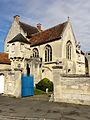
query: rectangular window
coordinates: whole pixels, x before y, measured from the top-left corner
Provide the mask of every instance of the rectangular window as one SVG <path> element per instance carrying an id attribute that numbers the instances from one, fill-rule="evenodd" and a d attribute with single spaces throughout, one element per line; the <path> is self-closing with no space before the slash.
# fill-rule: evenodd
<path id="1" fill-rule="evenodd" d="M 12 52 L 15 52 L 15 44 L 13 42 L 12 47 Z"/>
<path id="2" fill-rule="evenodd" d="M 50 51 L 50 61 L 52 61 L 52 51 Z"/>
<path id="3" fill-rule="evenodd" d="M 9 45 L 7 45 L 7 52 L 9 52 Z"/>
<path id="4" fill-rule="evenodd" d="M 47 62 L 47 50 L 45 50 L 45 62 Z"/>
<path id="5" fill-rule="evenodd" d="M 50 50 L 48 48 L 47 53 L 48 51 L 48 63 L 50 60 L 49 61 L 50 58 Z"/>
<path id="6" fill-rule="evenodd" d="M 20 45 L 20 50 L 23 51 L 24 49 L 24 44 L 22 42 Z"/>
<path id="7" fill-rule="evenodd" d="M 70 61 L 71 59 L 71 45 L 70 47 Z"/>

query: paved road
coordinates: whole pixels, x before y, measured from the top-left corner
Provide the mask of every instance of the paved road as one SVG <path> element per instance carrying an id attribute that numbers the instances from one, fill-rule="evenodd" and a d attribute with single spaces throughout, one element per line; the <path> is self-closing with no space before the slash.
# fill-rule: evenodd
<path id="1" fill-rule="evenodd" d="M 85 106 L 69 104 L 57 103 L 50 102 L 41 100 L 40 101 L 38 100 L 33 99 L 29 98 L 21 98 L 19 99 L 13 98 L 2 96 L 0 96 L 0 120 L 90 120 L 90 106 Z"/>

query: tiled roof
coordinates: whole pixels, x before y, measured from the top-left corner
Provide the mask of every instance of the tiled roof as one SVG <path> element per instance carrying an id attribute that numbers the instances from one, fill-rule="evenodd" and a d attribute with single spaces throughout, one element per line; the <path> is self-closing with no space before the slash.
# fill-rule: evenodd
<path id="1" fill-rule="evenodd" d="M 18 35 L 16 35 L 13 39 L 8 42 L 9 43 L 17 42 L 17 41 L 29 44 L 31 43 L 28 41 L 27 40 L 20 32 Z"/>
<path id="2" fill-rule="evenodd" d="M 0 64 L 11 64 L 10 59 L 9 61 L 8 54 L 6 53 L 0 53 Z"/>
<path id="3" fill-rule="evenodd" d="M 22 22 L 19 22 L 20 27 L 24 30 L 23 31 L 27 33 L 27 36 L 31 36 L 31 34 L 35 34 L 35 33 L 39 32 L 37 28 L 27 24 Z"/>
<path id="4" fill-rule="evenodd" d="M 46 30 L 36 34 L 32 36 L 31 40 L 30 38 L 31 46 L 33 46 L 42 44 L 53 41 L 57 39 L 60 39 L 65 27 L 67 23 L 68 22 L 64 22 L 64 23 L 58 25 Z"/>

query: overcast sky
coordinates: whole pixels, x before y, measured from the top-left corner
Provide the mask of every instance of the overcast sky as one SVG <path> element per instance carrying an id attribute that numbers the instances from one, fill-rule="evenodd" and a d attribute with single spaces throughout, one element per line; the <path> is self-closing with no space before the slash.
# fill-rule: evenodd
<path id="1" fill-rule="evenodd" d="M 90 0 L 0 0 L 0 50 L 2 53 L 3 49 L 4 40 L 7 34 L 11 24 L 14 15 L 20 15 L 21 22 L 22 21 L 28 23 L 31 25 L 36 26 L 37 23 L 41 23 L 42 24 L 42 28 L 45 29 L 56 25 L 63 22 L 67 21 L 67 17 L 69 16 L 72 23 L 73 28 L 74 32 L 75 35 L 78 42 L 80 42 L 81 46 L 81 49 L 84 51 L 90 51 Z"/>

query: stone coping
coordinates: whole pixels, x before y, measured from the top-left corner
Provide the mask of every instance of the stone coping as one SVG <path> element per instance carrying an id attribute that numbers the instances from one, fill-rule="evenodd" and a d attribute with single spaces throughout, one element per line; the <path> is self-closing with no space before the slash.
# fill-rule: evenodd
<path id="1" fill-rule="evenodd" d="M 75 74 L 66 74 L 68 75 L 64 74 L 60 74 L 60 76 L 65 77 L 72 77 L 70 78 L 77 77 L 90 77 L 90 75 L 80 74 L 81 75 Z"/>

